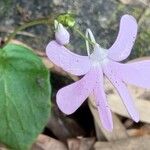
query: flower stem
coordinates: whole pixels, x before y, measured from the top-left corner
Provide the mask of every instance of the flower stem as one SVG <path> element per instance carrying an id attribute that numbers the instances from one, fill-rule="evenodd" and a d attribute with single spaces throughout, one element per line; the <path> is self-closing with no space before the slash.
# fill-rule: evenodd
<path id="1" fill-rule="evenodd" d="M 16 28 L 13 33 L 10 34 L 4 44 L 2 45 L 3 47 L 7 45 L 17 34 L 19 32 L 26 29 L 27 28 L 38 25 L 43 24 L 48 25 L 53 24 L 54 20 L 55 20 L 56 16 L 50 18 L 49 17 L 43 18 L 32 20 L 26 23 L 21 26 Z M 91 45 L 94 45 L 95 43 L 88 39 L 78 28 L 74 26 L 75 27 L 70 27 L 75 31 L 84 39 L 88 41 Z"/>
<path id="2" fill-rule="evenodd" d="M 3 46 L 3 47 L 9 43 L 17 34 L 19 32 L 27 28 L 38 25 L 43 24 L 47 24 L 48 25 L 53 23 L 53 19 L 51 17 L 51 19 L 47 17 L 45 18 L 43 18 L 30 21 L 15 29 L 14 32 L 9 35 Z"/>
<path id="3" fill-rule="evenodd" d="M 89 42 L 89 44 L 94 45 L 96 44 L 93 42 L 84 35 L 78 28 L 75 27 L 73 28 L 81 37 Z"/>

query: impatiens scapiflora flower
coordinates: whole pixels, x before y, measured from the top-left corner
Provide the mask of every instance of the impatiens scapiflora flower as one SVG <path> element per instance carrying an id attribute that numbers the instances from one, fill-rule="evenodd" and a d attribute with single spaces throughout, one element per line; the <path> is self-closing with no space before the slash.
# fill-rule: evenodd
<path id="1" fill-rule="evenodd" d="M 132 16 L 128 15 L 124 15 L 121 19 L 120 23 L 120 27 L 117 39 L 111 47 L 107 50 L 103 48 L 96 42 L 92 33 L 88 28 L 86 33 L 89 34 L 93 43 L 95 43 L 93 53 L 90 55 L 88 45 L 87 47 L 89 56 L 81 56 L 74 53 L 69 50 L 60 43 L 68 43 L 66 42 L 60 42 L 59 37 L 52 41 L 48 44 L 46 49 L 46 53 L 49 59 L 55 64 L 71 74 L 79 76 L 84 75 L 80 80 L 63 88 L 59 90 L 56 97 L 57 99 L 57 103 L 61 111 L 67 114 L 71 114 L 76 111 L 89 95 L 92 94 L 94 95 L 100 118 L 104 128 L 110 131 L 113 129 L 112 116 L 111 111 L 108 105 L 105 92 L 104 93 L 103 77 L 106 76 L 114 86 L 117 90 L 119 94 L 122 99 L 124 104 L 130 115 L 135 122 L 139 122 L 139 114 L 136 109 L 128 90 L 126 86 L 126 83 L 132 84 L 138 86 L 145 88 L 150 88 L 150 61 L 148 60 L 130 63 L 124 64 L 118 62 L 127 58 L 131 52 L 137 33 L 137 22 Z"/>

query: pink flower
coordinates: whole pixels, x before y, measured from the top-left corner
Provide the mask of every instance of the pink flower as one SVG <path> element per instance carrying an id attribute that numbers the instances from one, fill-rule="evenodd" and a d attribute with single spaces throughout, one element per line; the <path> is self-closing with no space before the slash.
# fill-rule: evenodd
<path id="1" fill-rule="evenodd" d="M 124 15 L 121 19 L 119 32 L 116 40 L 112 46 L 108 50 L 101 48 L 99 44 L 97 44 L 92 33 L 88 28 L 87 32 L 91 37 L 92 40 L 95 44 L 93 53 L 88 56 L 81 56 L 74 53 L 69 50 L 65 47 L 63 45 L 59 44 L 61 39 L 54 40 L 50 42 L 47 46 L 46 51 L 48 58 L 55 64 L 71 74 L 79 76 L 84 75 L 80 80 L 63 88 L 59 90 L 56 97 L 57 99 L 57 103 L 61 111 L 67 114 L 71 114 L 76 111 L 89 95 L 92 94 L 94 95 L 100 118 L 104 128 L 110 131 L 113 129 L 112 116 L 111 111 L 108 104 L 104 90 L 103 83 L 103 77 L 106 76 L 111 82 L 117 90 L 125 105 L 127 110 L 134 121 L 137 122 L 139 121 L 139 114 L 136 109 L 128 90 L 126 86 L 126 83 L 132 84 L 138 86 L 145 88 L 150 88 L 150 61 L 148 60 L 131 63 L 126 64 L 118 63 L 127 58 L 131 52 L 137 33 L 137 22 L 132 16 L 128 15 Z"/>

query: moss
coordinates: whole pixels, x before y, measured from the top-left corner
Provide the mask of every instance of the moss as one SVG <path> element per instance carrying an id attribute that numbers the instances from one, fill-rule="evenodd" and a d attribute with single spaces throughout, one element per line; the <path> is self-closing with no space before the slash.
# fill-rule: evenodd
<path id="1" fill-rule="evenodd" d="M 134 58 L 145 56 L 148 56 L 150 53 L 150 26 L 149 28 L 150 19 L 149 21 L 150 15 L 150 11 L 148 8 L 143 15 L 142 18 L 142 20 L 139 26 L 139 30 L 138 37 L 136 41 L 134 49 L 132 54 L 131 57 Z"/>
<path id="2" fill-rule="evenodd" d="M 142 30 L 139 34 L 137 39 L 132 53 L 131 58 L 136 58 L 140 57 L 147 56 L 150 54 L 150 29 L 142 29 Z"/>
<path id="3" fill-rule="evenodd" d="M 144 7 L 142 10 L 141 7 L 133 7 L 132 10 L 132 15 L 136 17 L 137 19 L 143 12 Z"/>
<path id="4" fill-rule="evenodd" d="M 1 1 L 0 2 L 0 17 L 1 17 L 4 16 L 2 17 L 6 16 L 9 11 L 10 7 L 11 9 L 12 0 L 3 0 Z"/>

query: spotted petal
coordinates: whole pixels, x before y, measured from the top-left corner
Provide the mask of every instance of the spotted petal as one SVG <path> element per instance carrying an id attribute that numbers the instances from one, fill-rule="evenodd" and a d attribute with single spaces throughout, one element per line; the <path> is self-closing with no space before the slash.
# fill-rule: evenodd
<path id="1" fill-rule="evenodd" d="M 126 83 L 132 84 L 136 86 L 143 87 L 141 88 L 146 88 L 150 89 L 150 60 L 145 60 L 143 61 L 133 62 L 125 64 L 117 63 L 118 62 L 113 62 L 113 67 L 114 65 L 116 69 L 117 67 L 118 73 L 119 75 L 122 80 Z"/>
<path id="2" fill-rule="evenodd" d="M 69 50 L 63 46 L 58 44 L 56 41 L 52 41 L 47 45 L 46 49 L 46 53 L 48 57 L 53 63 L 62 68 L 66 71 L 72 74 L 80 76 L 86 74 L 91 68 L 91 62 L 88 56 L 81 56 L 74 53 Z"/>
<path id="3" fill-rule="evenodd" d="M 123 81 L 124 81 L 131 84 L 145 88 L 149 88 L 150 90 L 150 60 L 144 60 L 146 61 L 142 61 L 126 64 L 125 64 L 119 69 L 122 73 L 122 77 Z"/>
<path id="4" fill-rule="evenodd" d="M 96 103 L 100 117 L 102 124 L 106 130 L 111 131 L 112 131 L 113 127 L 112 115 L 109 107 L 108 104 L 105 93 L 104 94 L 103 79 L 103 74 L 101 69 L 99 68 L 98 72 L 99 76 L 98 80 L 97 81 L 96 86 L 94 90 L 94 96 L 96 100 Z"/>
<path id="5" fill-rule="evenodd" d="M 76 111 L 85 100 L 91 93 L 92 92 L 97 78 L 98 77 L 95 77 L 99 75 L 95 74 L 97 72 L 94 70 L 92 70 L 88 72 L 83 78 L 78 81 L 63 88 L 59 90 L 56 96 L 58 106 L 62 112 L 64 112 L 66 114 L 71 114 Z"/>
<path id="6" fill-rule="evenodd" d="M 113 45 L 109 48 L 108 53 L 108 57 L 113 60 L 117 61 L 121 61 L 127 58 L 129 55 L 131 51 L 135 41 L 137 33 L 137 23 L 134 17 L 133 17 L 129 15 L 124 15 L 121 19 L 120 23 L 120 27 L 118 35 L 116 40 Z"/>
<path id="7" fill-rule="evenodd" d="M 117 90 L 119 94 L 123 101 L 124 105 L 125 105 L 127 110 L 134 121 L 137 122 L 139 121 L 139 113 L 137 111 L 137 109 L 136 109 L 132 99 L 128 90 L 127 89 L 126 85 L 125 84 L 121 79 L 119 75 L 118 68 L 115 67 L 117 66 L 112 63 L 110 63 L 108 64 L 103 67 L 104 71 L 104 72 L 107 77 L 111 82 Z"/>

